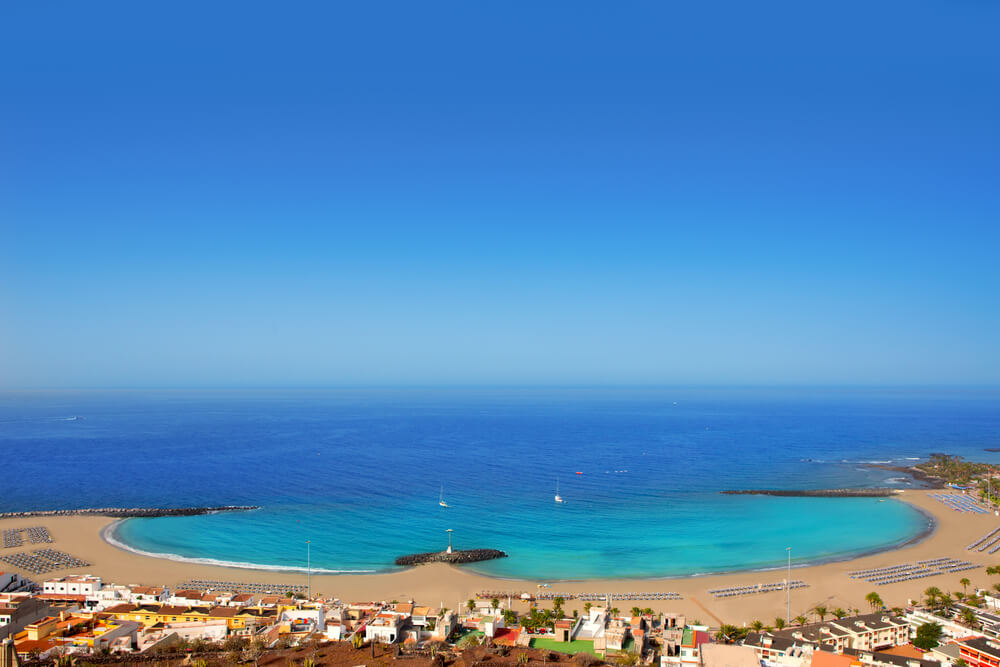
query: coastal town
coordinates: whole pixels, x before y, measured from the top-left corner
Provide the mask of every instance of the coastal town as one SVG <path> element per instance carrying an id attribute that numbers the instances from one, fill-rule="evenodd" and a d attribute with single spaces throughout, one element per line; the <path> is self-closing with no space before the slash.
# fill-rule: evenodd
<path id="1" fill-rule="evenodd" d="M 807 614 L 739 625 L 714 625 L 680 614 L 652 609 L 676 598 L 667 592 L 582 596 L 567 592 L 483 591 L 453 609 L 420 600 L 348 601 L 321 595 L 310 596 L 302 587 L 249 582 L 197 580 L 174 590 L 161 586 L 112 584 L 88 574 L 48 577 L 37 583 L 11 572 L 0 575 L 0 630 L 3 667 L 18 665 L 180 661 L 196 665 L 264 664 L 283 662 L 290 652 L 303 667 L 324 664 L 321 655 L 342 653 L 354 664 L 383 664 L 395 660 L 421 660 L 433 665 L 518 664 L 572 661 L 579 665 L 614 664 L 684 667 L 995 667 L 1000 659 L 1000 586 L 967 590 L 968 578 L 957 579 L 964 591 L 948 594 L 935 585 L 925 588 L 923 598 L 890 607 L 876 591 L 865 597 L 866 610 L 816 606 Z"/>
<path id="2" fill-rule="evenodd" d="M 94 537 L 129 511 L 109 510 L 106 516 L 19 513 L 1 518 L 0 575 L 0 666 L 132 663 L 219 665 L 386 665 L 397 660 L 419 665 L 491 666 L 553 662 L 690 667 L 993 667 L 1000 665 L 1000 559 L 1000 530 L 990 468 L 981 469 L 933 457 L 927 472 L 938 476 L 933 488 L 903 492 L 900 497 L 933 519 L 933 527 L 919 540 L 882 553 L 826 564 L 789 569 L 646 581 L 527 582 L 495 579 L 466 573 L 450 546 L 439 554 L 418 554 L 421 564 L 393 574 L 318 576 L 226 568 L 204 568 L 128 553 Z M 144 572 L 152 574 L 127 583 L 116 583 Z"/>

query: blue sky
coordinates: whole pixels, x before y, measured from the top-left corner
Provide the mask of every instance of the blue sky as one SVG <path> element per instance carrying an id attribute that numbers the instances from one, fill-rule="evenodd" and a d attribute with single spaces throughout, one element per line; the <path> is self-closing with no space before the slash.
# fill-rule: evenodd
<path id="1" fill-rule="evenodd" d="M 7 3 L 0 16 L 0 387 L 316 385 L 404 383 L 890 383 L 1000 383 L 1000 187 L 1000 41 L 1000 6 L 990 1 L 949 2 L 746 2 L 302 3 Z"/>

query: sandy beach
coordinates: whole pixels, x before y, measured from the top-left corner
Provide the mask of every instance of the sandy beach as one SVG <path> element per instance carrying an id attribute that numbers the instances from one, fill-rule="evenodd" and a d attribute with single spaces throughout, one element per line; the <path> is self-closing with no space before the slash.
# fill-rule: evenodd
<path id="1" fill-rule="evenodd" d="M 791 615 L 807 614 L 816 606 L 868 609 L 864 596 L 875 590 L 889 606 L 904 606 L 909 598 L 919 598 L 927 587 L 936 586 L 945 591 L 961 591 L 960 578 L 967 577 L 974 586 L 991 586 L 983 569 L 978 569 L 879 586 L 847 576 L 850 571 L 944 557 L 968 560 L 982 566 L 996 564 L 1000 558 L 976 551 L 966 551 L 966 546 L 1000 524 L 1000 519 L 992 515 L 959 513 L 930 497 L 927 491 L 910 490 L 898 496 L 935 519 L 935 530 L 923 538 L 900 548 L 847 561 L 793 568 L 792 579 L 802 579 L 809 587 L 792 590 Z M 101 517 L 27 517 L 0 520 L 0 529 L 45 525 L 55 540 L 50 546 L 91 562 L 91 567 L 57 571 L 41 577 L 21 572 L 34 580 L 70 573 L 90 573 L 117 584 L 158 584 L 172 586 L 191 578 L 268 583 L 305 583 L 307 575 L 195 564 L 145 556 L 125 551 L 102 540 L 101 532 L 115 520 Z M 785 615 L 786 595 L 784 591 L 751 595 L 740 598 L 715 599 L 707 590 L 728 586 L 783 581 L 785 570 L 745 572 L 698 577 L 637 580 L 621 579 L 551 582 L 553 591 L 588 592 L 678 591 L 685 599 L 678 601 L 618 601 L 614 604 L 623 610 L 638 606 L 683 613 L 710 626 L 724 623 L 743 624 L 758 618 L 768 624 Z M 312 591 L 348 601 L 399 599 L 455 608 L 479 591 L 534 591 L 540 582 L 496 579 L 444 564 L 430 564 L 395 573 L 359 575 L 312 576 Z M 0 553 L 31 550 L 39 545 L 25 545 L 19 549 L 3 549 Z M 0 569 L 18 570 L 0 562 Z M 580 606 L 571 602 L 569 609 Z"/>

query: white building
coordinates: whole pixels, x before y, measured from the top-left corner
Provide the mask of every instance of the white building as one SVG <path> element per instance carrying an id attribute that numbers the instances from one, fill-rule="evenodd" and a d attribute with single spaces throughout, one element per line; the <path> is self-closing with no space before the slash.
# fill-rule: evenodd
<path id="1" fill-rule="evenodd" d="M 155 587 L 130 585 L 130 598 L 129 602 L 133 604 L 158 603 L 164 603 L 169 599 L 170 595 L 169 591 L 163 587 Z"/>
<path id="2" fill-rule="evenodd" d="M 346 638 L 346 626 L 339 620 L 327 622 L 326 627 L 325 634 L 328 640 L 333 641 L 340 641 Z"/>
<path id="3" fill-rule="evenodd" d="M 864 651 L 879 651 L 909 643 L 911 626 L 908 620 L 885 613 L 874 613 L 839 619 L 832 619 L 822 622 L 764 633 L 756 637 L 758 643 L 764 642 L 767 637 L 819 644 L 838 652 L 848 649 L 854 649 Z M 751 643 L 749 635 L 744 645 Z"/>
<path id="4" fill-rule="evenodd" d="M 283 611 L 278 622 L 287 623 L 291 626 L 293 632 L 298 632 L 306 630 L 321 632 L 325 632 L 326 628 L 326 619 L 325 610 L 321 607 L 316 608 L 300 608 L 287 610 Z"/>
<path id="5" fill-rule="evenodd" d="M 947 638 L 957 639 L 958 638 L 972 636 L 984 636 L 984 634 L 962 625 L 955 620 L 936 615 L 930 612 L 921 610 L 915 610 L 908 613 L 903 617 L 914 627 L 914 634 L 916 627 L 928 623 L 936 623 L 942 627 L 942 639 Z"/>
<path id="6" fill-rule="evenodd" d="M 0 572 L 0 593 L 7 592 L 16 592 L 23 584 L 19 574 L 10 572 Z"/>
<path id="7" fill-rule="evenodd" d="M 94 596 L 102 587 L 102 582 L 100 578 L 89 575 L 75 575 L 73 576 L 66 576 L 44 581 L 43 584 L 43 593 L 48 594 Z"/>
<path id="8" fill-rule="evenodd" d="M 124 603 L 129 601 L 131 596 L 131 591 L 127 586 L 111 584 L 104 584 L 101 588 L 94 593 L 86 596 L 87 605 L 91 610 L 99 611 L 112 606 Z"/>
<path id="9" fill-rule="evenodd" d="M 399 639 L 404 620 L 402 616 L 390 613 L 380 613 L 365 626 L 365 636 L 366 640 L 382 643 L 394 643 Z"/>

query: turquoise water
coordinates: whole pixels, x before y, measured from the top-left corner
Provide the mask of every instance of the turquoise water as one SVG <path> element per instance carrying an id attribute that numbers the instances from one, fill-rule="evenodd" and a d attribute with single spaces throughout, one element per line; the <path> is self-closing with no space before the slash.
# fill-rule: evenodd
<path id="1" fill-rule="evenodd" d="M 896 500 L 724 496 L 717 492 L 729 488 L 811 488 L 908 484 L 908 480 L 865 464 L 872 461 L 908 461 L 938 450 L 983 460 L 1000 460 L 983 448 L 1000 446 L 1000 392 L 980 390 L 672 389 L 407 389 L 253 392 L 73 392 L 0 395 L 0 446 L 44 453 L 12 460 L 0 509 L 124 505 L 170 506 L 258 504 L 258 512 L 134 520 L 119 525 L 119 539 L 137 549 L 180 557 L 288 569 L 305 568 L 307 539 L 315 571 L 387 571 L 397 555 L 445 548 L 450 527 L 456 548 L 488 547 L 505 550 L 511 557 L 473 566 L 488 574 L 539 580 L 686 575 L 725 570 L 781 567 L 790 545 L 795 563 L 842 557 L 898 544 L 920 533 L 928 522 L 919 512 Z M 71 472 L 92 466 L 97 459 L 106 482 L 90 485 Z M 552 502 L 557 479 L 565 504 Z M 437 506 L 442 485 L 449 509 Z"/>
<path id="2" fill-rule="evenodd" d="M 557 506 L 548 492 L 539 498 L 513 500 L 494 510 L 474 497 L 449 498 L 450 508 L 441 509 L 435 496 L 418 503 L 386 504 L 371 514 L 362 509 L 327 511 L 308 518 L 292 509 L 181 518 L 134 519 L 123 523 L 117 531 L 124 542 L 148 551 L 197 558 L 213 553 L 237 562 L 306 567 L 305 539 L 310 539 L 313 566 L 356 571 L 385 570 L 389 558 L 406 552 L 440 550 L 447 545 L 446 528 L 452 528 L 455 548 L 488 547 L 504 549 L 511 557 L 471 566 L 477 571 L 503 577 L 538 579 L 571 579 L 610 576 L 652 577 L 771 567 L 784 563 L 786 546 L 792 546 L 795 563 L 838 557 L 893 545 L 913 537 L 928 525 L 925 516 L 898 500 L 752 497 L 657 498 L 634 494 L 611 507 L 605 502 L 586 499 L 584 484 L 567 483 L 560 487 L 566 502 Z M 386 535 L 399 536 L 387 543 Z"/>

